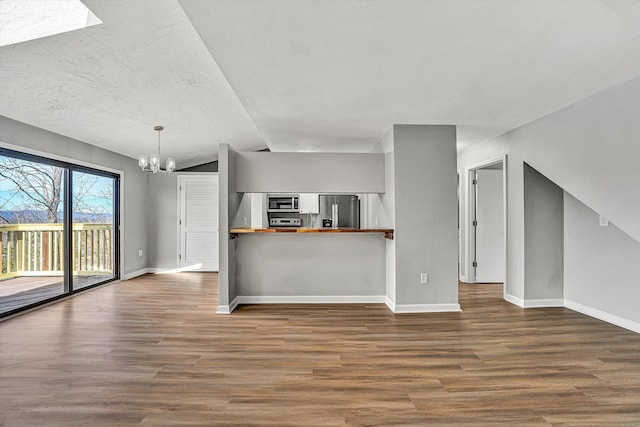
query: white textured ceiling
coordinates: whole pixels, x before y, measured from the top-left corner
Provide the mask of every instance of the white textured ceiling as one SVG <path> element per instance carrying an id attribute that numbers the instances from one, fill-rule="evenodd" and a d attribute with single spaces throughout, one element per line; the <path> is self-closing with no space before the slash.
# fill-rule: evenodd
<path id="1" fill-rule="evenodd" d="M 349 150 L 372 146 L 392 124 L 457 124 L 460 144 L 480 141 L 535 119 L 640 73 L 640 5 L 639 1 L 539 0 L 258 0 L 240 1 L 178 0 L 272 150 Z"/>
<path id="2" fill-rule="evenodd" d="M 265 148 L 264 141 L 176 0 L 83 0 L 85 4 L 103 21 L 101 25 L 0 48 L 0 114 L 21 121 L 133 157 L 155 151 L 157 136 L 153 125 L 163 125 L 165 129 L 162 134 L 162 156 L 172 155 L 177 158 L 178 169 L 216 159 L 218 143 L 229 143 L 239 149 L 250 150 Z"/>
<path id="3" fill-rule="evenodd" d="M 180 168 L 216 158 L 218 143 L 225 142 L 240 150 L 256 150 L 267 145 L 275 151 L 368 151 L 393 123 L 457 124 L 460 146 L 484 140 L 549 113 L 606 88 L 640 74 L 640 1 L 634 0 L 118 0 L 82 0 L 105 24 L 0 48 L 0 114 L 134 157 L 152 150 L 156 141 L 155 124 L 164 125 L 163 151 L 176 157 Z"/>

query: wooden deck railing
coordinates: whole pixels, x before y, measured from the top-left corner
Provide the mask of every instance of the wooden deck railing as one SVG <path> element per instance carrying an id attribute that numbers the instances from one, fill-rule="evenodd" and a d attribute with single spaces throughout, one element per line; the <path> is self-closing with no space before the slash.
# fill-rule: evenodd
<path id="1" fill-rule="evenodd" d="M 21 276 L 63 276 L 64 254 L 63 224 L 55 224 L 8 224 L 0 225 L 0 280 Z M 72 226 L 73 245 L 73 275 L 104 275 L 113 273 L 113 233 L 111 224 L 93 224 L 77 223 Z"/>

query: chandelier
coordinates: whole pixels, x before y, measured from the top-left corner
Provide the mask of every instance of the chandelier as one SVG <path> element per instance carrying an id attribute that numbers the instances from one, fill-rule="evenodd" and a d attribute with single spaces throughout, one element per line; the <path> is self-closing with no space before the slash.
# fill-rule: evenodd
<path id="1" fill-rule="evenodd" d="M 148 157 L 145 155 L 139 155 L 139 165 L 144 172 L 150 172 L 154 173 L 161 172 L 165 172 L 170 173 L 175 170 L 176 164 L 174 158 L 168 157 L 166 161 L 166 165 L 164 169 L 160 167 L 160 132 L 164 129 L 163 126 L 155 126 L 154 130 L 158 132 L 158 146 L 157 153 L 153 153 Z"/>

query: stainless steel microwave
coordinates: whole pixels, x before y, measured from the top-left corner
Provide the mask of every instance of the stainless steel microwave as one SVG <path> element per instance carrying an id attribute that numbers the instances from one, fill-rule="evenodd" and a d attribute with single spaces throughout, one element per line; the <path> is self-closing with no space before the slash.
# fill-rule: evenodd
<path id="1" fill-rule="evenodd" d="M 300 212 L 299 199 L 299 195 L 295 194 L 268 194 L 267 198 L 268 198 L 267 212 L 270 213 L 281 212 L 298 213 Z"/>

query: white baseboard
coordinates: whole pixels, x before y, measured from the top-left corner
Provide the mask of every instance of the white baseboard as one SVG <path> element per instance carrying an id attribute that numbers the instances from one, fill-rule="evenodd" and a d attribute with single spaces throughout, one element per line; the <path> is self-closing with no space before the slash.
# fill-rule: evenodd
<path id="1" fill-rule="evenodd" d="M 423 304 L 397 305 L 388 297 L 381 295 L 375 295 L 373 296 L 238 296 L 236 299 L 238 304 L 326 304 L 343 303 L 347 304 L 362 303 L 385 303 L 393 313 L 420 313 L 443 312 L 461 312 L 460 304 Z"/>
<path id="2" fill-rule="evenodd" d="M 520 307 L 524 308 L 525 306 L 525 301 L 522 299 L 514 296 L 505 292 L 504 295 L 504 299 L 509 302 Z"/>
<path id="3" fill-rule="evenodd" d="M 157 268 L 147 267 L 149 268 L 144 268 L 127 274 L 123 276 L 121 280 L 129 280 L 134 278 L 145 274 L 174 273 L 178 273 L 183 270 L 173 267 Z M 187 269 L 183 271 L 188 271 Z"/>
<path id="4" fill-rule="evenodd" d="M 216 311 L 217 314 L 231 314 L 239 304 L 342 304 L 365 303 L 385 303 L 385 296 L 238 296 L 228 305 L 219 305 Z"/>
<path id="5" fill-rule="evenodd" d="M 461 275 L 463 274 L 459 275 L 459 281 L 463 282 L 464 283 L 468 283 L 466 275 Z"/>
<path id="6" fill-rule="evenodd" d="M 142 275 L 149 273 L 150 268 L 144 268 L 126 274 L 120 279 L 123 280 L 129 280 Z"/>
<path id="7" fill-rule="evenodd" d="M 236 298 L 234 298 L 229 306 L 229 311 L 232 312 L 233 312 L 238 305 L 239 304 L 239 300 L 237 296 Z"/>
<path id="8" fill-rule="evenodd" d="M 167 271 L 173 270 L 175 268 L 147 268 L 147 272 L 150 274 L 154 274 L 161 273 Z"/>
<path id="9" fill-rule="evenodd" d="M 520 307 L 525 308 L 558 307 L 564 307 L 580 313 L 626 329 L 640 334 L 640 322 L 637 322 L 584 305 L 570 300 L 557 298 L 557 299 L 524 300 L 505 293 L 503 298 L 509 302 Z"/>
<path id="10" fill-rule="evenodd" d="M 397 314 L 404 313 L 424 313 L 447 312 L 458 312 L 462 311 L 459 304 L 394 304 L 392 311 Z"/>
<path id="11" fill-rule="evenodd" d="M 229 314 L 231 313 L 230 306 L 228 305 L 220 305 L 217 307 L 216 314 Z"/>
<path id="12" fill-rule="evenodd" d="M 533 308 L 554 307 L 564 307 L 564 299 L 560 298 L 556 298 L 554 299 L 533 299 L 524 301 L 524 308 Z"/>
<path id="13" fill-rule="evenodd" d="M 556 307 L 564 307 L 564 299 L 560 298 L 544 299 L 529 299 L 525 300 L 506 293 L 503 294 L 505 300 L 509 302 L 522 308 L 533 308 Z"/>
<path id="14" fill-rule="evenodd" d="M 629 330 L 640 334 L 640 323 L 612 314 L 569 300 L 564 299 L 564 307 L 583 314 Z"/>
<path id="15" fill-rule="evenodd" d="M 394 301 L 393 301 L 387 296 L 385 296 L 385 303 L 389 309 L 393 312 L 395 312 L 396 305 Z"/>
<path id="16" fill-rule="evenodd" d="M 162 272 L 167 270 L 169 269 L 157 268 L 152 268 L 148 267 L 148 268 L 139 269 L 139 270 L 129 273 L 122 277 L 122 280 L 129 280 L 142 275 L 147 274 L 154 274 Z"/>
<path id="17" fill-rule="evenodd" d="M 238 304 L 338 304 L 369 303 L 385 303 L 385 295 L 366 295 L 364 296 L 237 296 Z"/>
<path id="18" fill-rule="evenodd" d="M 219 305 L 216 311 L 216 314 L 230 314 L 234 311 L 238 304 L 238 301 L 239 297 L 237 297 L 228 305 Z"/>

